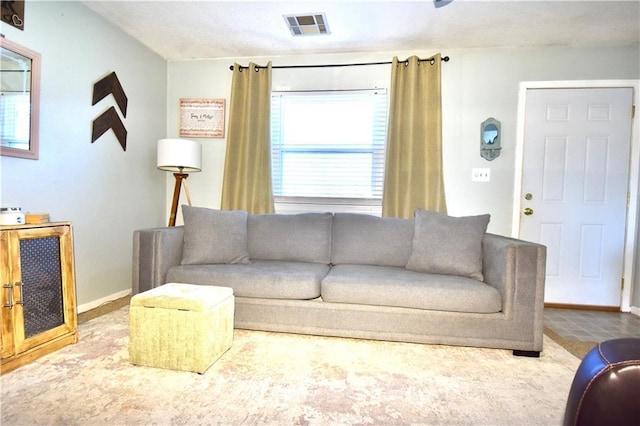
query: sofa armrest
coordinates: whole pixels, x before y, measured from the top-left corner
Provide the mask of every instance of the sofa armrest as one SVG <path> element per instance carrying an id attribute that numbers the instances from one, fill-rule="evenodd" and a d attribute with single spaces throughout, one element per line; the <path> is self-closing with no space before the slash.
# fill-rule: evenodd
<path id="1" fill-rule="evenodd" d="M 180 265 L 182 257 L 184 228 L 180 227 L 171 227 L 153 228 L 134 231 L 133 238 L 132 294 L 136 294 L 164 284 L 167 271 L 174 266 Z"/>
<path id="2" fill-rule="evenodd" d="M 519 323 L 533 324 L 533 333 L 541 348 L 544 323 L 544 293 L 546 270 L 546 246 L 512 238 L 491 234 L 485 234 L 483 241 L 483 273 L 485 282 L 500 291 L 502 298 L 502 311 L 506 318 Z"/>

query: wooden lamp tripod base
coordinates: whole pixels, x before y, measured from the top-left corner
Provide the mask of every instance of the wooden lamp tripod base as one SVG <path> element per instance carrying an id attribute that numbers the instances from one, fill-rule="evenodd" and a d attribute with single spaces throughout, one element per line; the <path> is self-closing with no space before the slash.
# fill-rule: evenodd
<path id="1" fill-rule="evenodd" d="M 176 180 L 174 188 L 173 198 L 172 205 L 170 213 L 169 222 L 168 226 L 175 226 L 178 205 L 181 187 L 183 180 L 186 195 L 189 207 L 191 205 L 191 201 L 186 178 L 187 179 L 189 175 L 184 173 L 173 173 Z"/>

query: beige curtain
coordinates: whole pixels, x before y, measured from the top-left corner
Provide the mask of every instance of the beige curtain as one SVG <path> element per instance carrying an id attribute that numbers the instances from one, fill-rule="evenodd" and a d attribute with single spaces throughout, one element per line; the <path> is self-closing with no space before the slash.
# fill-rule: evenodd
<path id="1" fill-rule="evenodd" d="M 229 121 L 222 193 L 221 208 L 227 210 L 245 210 L 253 214 L 274 212 L 271 171 L 270 126 L 271 62 L 264 68 L 257 68 L 256 64 L 250 63 L 248 68 L 242 68 L 236 63 L 234 67 L 229 112 Z"/>
<path id="2" fill-rule="evenodd" d="M 420 208 L 446 213 L 442 160 L 441 99 L 441 58 L 439 53 L 429 61 L 421 61 L 414 56 L 401 63 L 396 56 L 393 60 L 390 90 L 390 101 L 384 190 L 383 197 L 383 216 L 406 218 L 413 218 L 414 210 Z"/>

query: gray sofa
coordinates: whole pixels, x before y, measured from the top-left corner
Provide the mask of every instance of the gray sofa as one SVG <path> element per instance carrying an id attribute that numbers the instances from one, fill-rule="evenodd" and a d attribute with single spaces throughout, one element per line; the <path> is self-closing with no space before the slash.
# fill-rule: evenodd
<path id="1" fill-rule="evenodd" d="M 223 211 L 183 206 L 184 226 L 136 230 L 133 242 L 133 295 L 169 282 L 232 287 L 235 295 L 235 328 L 409 342 L 510 349 L 517 355 L 538 356 L 543 347 L 543 306 L 546 248 L 541 245 L 486 233 L 489 215 L 455 218 L 417 209 L 414 220 L 383 218 L 360 214 L 326 213 L 254 215 L 239 211 Z"/>

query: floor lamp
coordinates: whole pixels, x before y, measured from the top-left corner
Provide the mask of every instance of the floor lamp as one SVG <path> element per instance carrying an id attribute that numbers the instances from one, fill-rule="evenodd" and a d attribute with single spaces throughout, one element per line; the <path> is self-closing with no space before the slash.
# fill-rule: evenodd
<path id="1" fill-rule="evenodd" d="M 175 226 L 178 204 L 182 183 L 184 183 L 188 204 L 191 207 L 191 202 L 187 182 L 188 173 L 201 171 L 202 148 L 199 142 L 183 139 L 162 139 L 158 141 L 157 152 L 157 168 L 161 170 L 172 172 L 176 180 L 175 185 L 168 226 Z"/>

